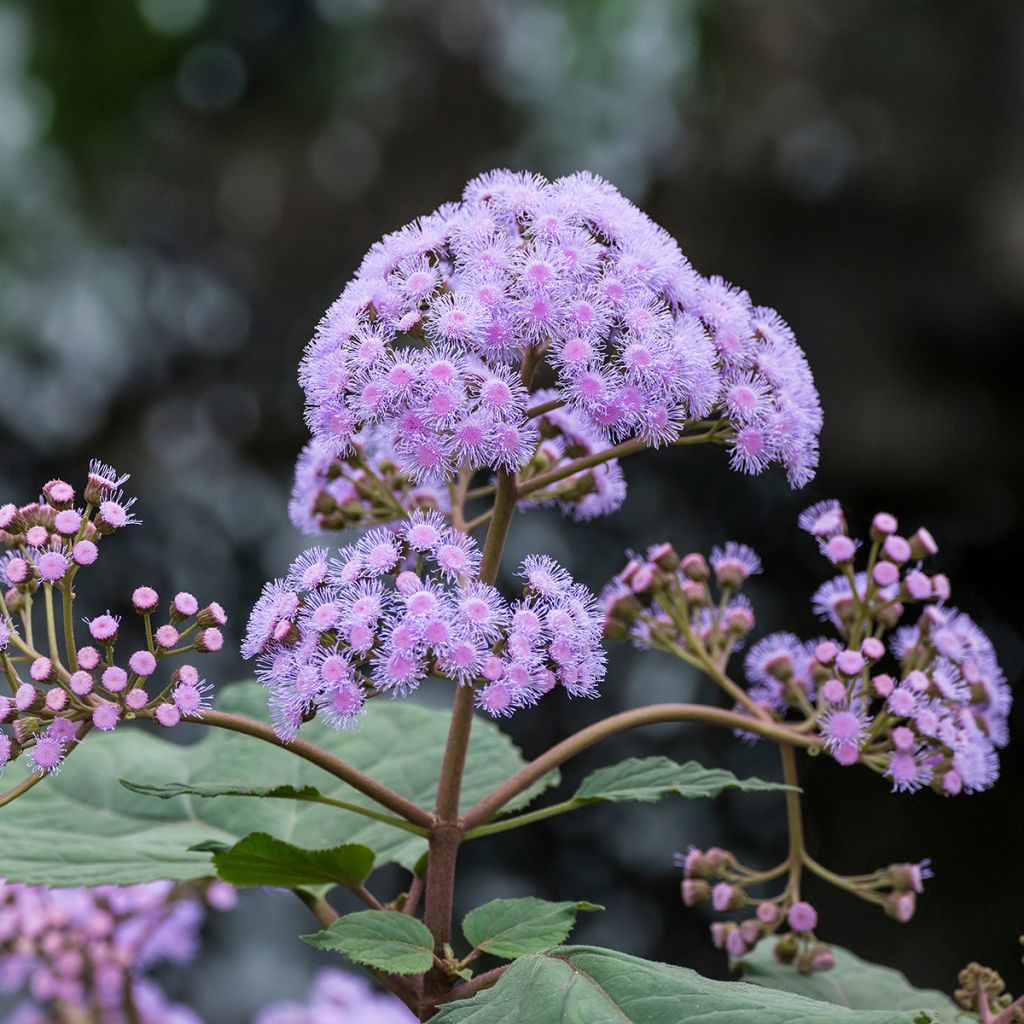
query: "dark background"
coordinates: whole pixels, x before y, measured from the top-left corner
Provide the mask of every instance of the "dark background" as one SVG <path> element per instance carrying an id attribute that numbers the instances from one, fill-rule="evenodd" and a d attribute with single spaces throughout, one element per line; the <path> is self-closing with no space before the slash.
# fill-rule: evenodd
<path id="1" fill-rule="evenodd" d="M 519 519 L 509 552 L 549 551 L 597 588 L 622 564 L 623 550 L 667 537 L 682 549 L 742 538 L 760 550 L 768 569 L 754 588 L 760 627 L 816 633 L 807 598 L 826 570 L 794 518 L 812 499 L 839 496 L 862 526 L 880 507 L 934 531 L 958 602 L 992 635 L 1010 678 L 1021 675 L 1022 440 L 1020 347 L 1024 301 L 1024 9 L 1017 3 L 650 0 L 409 0 L 13 2 L 0 2 L 0 490 L 24 501 L 50 476 L 77 481 L 92 454 L 133 473 L 145 527 L 118 541 L 115 571 L 95 575 L 92 612 L 122 606 L 137 581 L 218 598 L 234 613 L 229 645 L 211 676 L 227 680 L 246 672 L 234 651 L 243 619 L 261 584 L 303 546 L 284 513 L 294 457 L 305 438 L 295 368 L 314 323 L 378 236 L 458 195 L 468 177 L 498 164 L 554 175 L 583 167 L 607 176 L 672 232 L 698 269 L 735 280 L 793 324 L 817 375 L 826 413 L 821 474 L 806 491 L 792 494 L 779 474 L 751 481 L 730 473 L 720 451 L 679 450 L 626 463 L 632 495 L 620 514 L 585 528 L 537 514 Z M 984 796 L 891 796 L 884 781 L 819 760 L 805 770 L 809 839 L 819 860 L 850 873 L 931 855 L 937 873 L 910 926 L 812 883 L 824 937 L 905 969 L 916 983 L 952 990 L 957 970 L 972 958 L 1001 968 L 1015 992 L 1024 988 L 1016 937 L 1024 928 L 1020 744 L 1004 755 L 1002 784 Z M 690 843 L 730 845 L 753 863 L 775 863 L 783 848 L 780 801 L 752 797 L 595 810 L 468 847 L 459 904 L 530 892 L 606 903 L 575 936 L 725 976 L 724 958 L 709 947 L 703 914 L 681 907 L 670 853 Z M 307 923 L 282 895 L 247 894 L 239 911 L 215 924 L 200 966 L 169 981 L 213 1020 L 236 1024 L 270 996 L 302 994 L 317 957 L 291 937 Z M 584 721 L 631 704 L 693 696 L 701 684 L 671 660 L 616 651 L 602 701 L 592 706 L 552 699 L 515 719 L 510 729 L 531 756 Z M 659 751 L 766 775 L 775 772 L 774 752 L 699 729 L 666 727 L 621 739 L 570 767 L 570 777 L 618 757 Z"/>

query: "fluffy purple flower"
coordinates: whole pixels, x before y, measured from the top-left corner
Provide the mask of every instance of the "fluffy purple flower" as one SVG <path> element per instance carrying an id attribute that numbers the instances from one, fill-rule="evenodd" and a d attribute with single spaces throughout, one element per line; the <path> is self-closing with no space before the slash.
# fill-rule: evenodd
<path id="1" fill-rule="evenodd" d="M 292 736 L 305 718 L 315 712 L 336 729 L 354 725 L 371 690 L 404 697 L 430 675 L 448 678 L 458 685 L 478 686 L 477 705 L 499 716 L 532 704 L 558 684 L 572 696 L 595 696 L 604 671 L 600 618 L 594 597 L 553 560 L 539 556 L 528 558 L 520 569 L 529 596 L 509 604 L 495 588 L 476 579 L 480 555 L 471 537 L 447 527 L 440 516 L 420 512 L 395 530 L 375 529 L 331 559 L 326 574 L 321 569 L 327 553 L 315 548 L 298 557 L 285 579 L 269 583 L 253 609 L 242 648 L 245 658 L 257 657 L 257 677 L 269 688 L 272 717 L 281 736 Z"/>
<path id="2" fill-rule="evenodd" d="M 783 463 L 795 487 L 813 477 L 822 417 L 811 373 L 790 329 L 773 310 L 752 306 L 747 294 L 719 278 L 703 279 L 689 265 L 669 236 L 607 183 L 585 172 L 554 181 L 498 170 L 469 182 L 461 199 L 391 234 L 371 248 L 351 282 L 323 318 L 300 366 L 307 418 L 320 454 L 301 459 L 292 514 L 307 526 L 329 512 L 315 510 L 322 470 L 310 464 L 349 456 L 368 425 L 386 434 L 402 472 L 418 482 L 446 482 L 460 467 L 524 470 L 535 456 L 540 438 L 526 414 L 538 398 L 524 387 L 523 359 L 548 363 L 559 400 L 596 444 L 637 436 L 654 446 L 674 441 L 687 426 L 720 415 L 716 434 L 732 447 L 732 464 L 745 472 L 759 472 L 772 462 Z"/>

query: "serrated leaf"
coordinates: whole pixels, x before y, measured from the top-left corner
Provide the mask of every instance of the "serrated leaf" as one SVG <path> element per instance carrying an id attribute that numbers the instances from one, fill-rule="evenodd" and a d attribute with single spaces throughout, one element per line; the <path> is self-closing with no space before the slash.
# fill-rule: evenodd
<path id="1" fill-rule="evenodd" d="M 914 987 L 904 975 L 895 969 L 871 963 L 840 947 L 832 947 L 836 962 L 833 970 L 803 975 L 778 962 L 773 955 L 771 942 L 763 942 L 737 962 L 744 981 L 774 989 L 797 993 L 812 998 L 855 1009 L 890 1009 L 928 1011 L 933 1021 L 950 1024 L 962 1016 L 960 1009 L 948 996 L 936 990 L 925 990 Z"/>
<path id="2" fill-rule="evenodd" d="M 433 937 L 424 924 L 416 918 L 394 911 L 371 911 L 347 914 L 324 931 L 301 937 L 304 941 L 316 948 L 340 953 L 357 963 L 378 969 L 390 974 L 420 974 L 429 970 L 433 963 Z"/>
<path id="3" fill-rule="evenodd" d="M 433 1019 L 434 1024 L 651 1024 L 919 1024 L 913 1010 L 853 1010 L 789 993 L 737 982 L 711 981 L 687 969 L 656 963 L 606 949 L 569 946 L 523 957 L 513 962 L 493 987 L 467 999 L 444 1004 Z"/>
<path id="4" fill-rule="evenodd" d="M 643 758 L 631 758 L 614 765 L 597 769 L 585 778 L 571 800 L 580 806 L 598 801 L 621 802 L 628 801 L 655 802 L 672 793 L 687 798 L 715 797 L 726 789 L 736 789 L 747 792 L 779 791 L 789 788 L 785 784 L 765 781 L 755 778 L 739 779 L 731 772 L 721 769 L 710 769 L 692 761 L 681 765 L 662 755 Z"/>
<path id="5" fill-rule="evenodd" d="M 378 864 L 396 862 L 412 869 L 427 847 L 424 839 L 350 812 L 313 803 L 223 796 L 208 800 L 182 794 L 162 801 L 123 788 L 116 780 L 128 775 L 137 786 L 162 788 L 169 783 L 246 790 L 314 790 L 377 810 L 370 800 L 300 757 L 253 738 L 219 729 L 209 729 L 196 744 L 183 745 L 126 724 L 110 733 L 88 735 L 59 775 L 46 779 L 23 797 L 0 810 L 0 876 L 12 881 L 60 886 L 139 883 L 164 879 L 185 881 L 211 874 L 210 855 L 189 848 L 212 841 L 230 846 L 256 831 L 310 849 L 328 849 L 344 843 L 358 843 L 374 851 Z M 315 721 L 303 726 L 302 735 L 427 809 L 433 806 L 450 714 L 405 701 L 375 700 L 359 730 L 339 733 Z M 490 722 L 479 718 L 474 724 L 462 793 L 464 811 L 525 764 L 517 748 Z M 252 682 L 223 688 L 217 707 L 266 721 L 266 690 Z M 4 783 L 17 783 L 27 771 L 24 757 L 8 767 Z M 550 775 L 516 802 L 521 807 L 556 778 Z M 187 736 L 185 725 L 175 731 Z"/>
<path id="6" fill-rule="evenodd" d="M 603 910 L 601 906 L 586 902 L 553 902 L 531 897 L 516 899 L 502 899 L 494 900 L 468 913 L 463 921 L 463 933 L 473 947 L 501 958 L 511 959 L 545 950 L 564 942 L 575 924 L 577 912 Z"/>
<path id="7" fill-rule="evenodd" d="M 361 884 L 370 874 L 374 865 L 373 850 L 358 844 L 347 844 L 324 850 L 307 850 L 262 833 L 252 833 L 231 847 L 214 853 L 213 861 L 219 878 L 234 885 L 245 886 L 272 886 L 292 888 L 338 884 L 349 886 Z"/>

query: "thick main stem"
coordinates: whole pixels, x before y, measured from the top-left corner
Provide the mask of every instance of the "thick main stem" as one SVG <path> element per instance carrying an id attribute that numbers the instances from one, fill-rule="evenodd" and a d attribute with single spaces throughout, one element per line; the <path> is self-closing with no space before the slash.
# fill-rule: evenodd
<path id="1" fill-rule="evenodd" d="M 443 956 L 443 946 L 450 941 L 456 864 L 464 833 L 464 826 L 459 817 L 459 801 L 474 712 L 474 695 L 472 686 L 459 686 L 456 692 L 449 732 L 442 763 L 430 839 L 425 895 L 424 922 L 434 937 L 436 953 Z M 479 577 L 484 582 L 493 584 L 497 578 L 505 543 L 518 498 L 514 474 L 499 471 L 492 516 L 483 552 Z M 425 980 L 423 1019 L 428 1019 L 436 1005 L 451 988 L 451 979 L 435 968 Z"/>

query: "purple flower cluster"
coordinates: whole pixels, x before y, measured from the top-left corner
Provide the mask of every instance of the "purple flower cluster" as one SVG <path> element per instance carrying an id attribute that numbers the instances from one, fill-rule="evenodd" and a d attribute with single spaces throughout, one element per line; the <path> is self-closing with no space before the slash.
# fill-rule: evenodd
<path id="1" fill-rule="evenodd" d="M 131 600 L 145 627 L 146 645 L 120 660 L 115 655 L 121 627 L 120 618 L 107 612 L 85 620 L 91 641 L 80 647 L 75 639 L 74 604 L 78 573 L 97 562 L 103 538 L 137 521 L 131 512 L 135 498 L 126 498 L 121 489 L 129 478 L 94 460 L 90 467 L 80 506 L 73 486 L 57 479 L 46 484 L 38 503 L 0 505 L 0 581 L 6 588 L 0 599 L 0 664 L 12 696 L 0 696 L 0 724 L 11 727 L 10 734 L 0 727 L 0 769 L 26 750 L 34 772 L 57 772 L 71 746 L 91 727 L 108 732 L 125 720 L 145 715 L 170 728 L 184 716 L 199 717 L 208 703 L 209 688 L 193 665 L 181 664 L 155 697 L 146 692 L 162 662 L 175 655 L 218 651 L 223 643 L 224 609 L 215 602 L 203 607 L 191 593 L 179 592 L 168 604 L 164 621 L 157 620 L 159 596 L 150 586 L 136 587 Z M 34 629 L 33 614 L 43 608 L 50 624 L 46 655 L 36 647 L 44 629 Z M 59 636 L 53 622 L 61 611 L 65 622 Z"/>
<path id="2" fill-rule="evenodd" d="M 525 586 L 523 597 L 510 603 L 494 587 L 476 578 L 481 556 L 472 538 L 449 527 L 437 513 L 415 513 L 395 529 L 376 528 L 333 557 L 323 548 L 310 548 L 293 563 L 286 577 L 268 583 L 252 611 L 242 649 L 243 656 L 258 659 L 257 677 L 270 688 L 271 714 L 280 736 L 292 737 L 303 721 L 316 712 L 331 726 L 342 729 L 355 723 L 369 695 L 405 696 L 431 675 L 477 687 L 476 704 L 492 715 L 505 715 L 531 704 L 560 683 L 571 696 L 595 696 L 605 670 L 599 618 L 593 596 L 552 559 L 531 555 L 520 567 Z"/>
<path id="3" fill-rule="evenodd" d="M 27 989 L 34 1006 L 22 1008 L 20 1020 L 51 1019 L 44 1012 L 55 1005 L 99 1015 L 106 1024 L 128 1024 L 141 1019 L 146 1024 L 191 1024 L 198 1019 L 184 1008 L 171 1006 L 146 973 L 161 962 L 185 963 L 194 956 L 206 908 L 226 910 L 235 905 L 235 891 L 224 883 L 212 882 L 201 888 L 161 882 L 123 887 L 56 889 L 9 884 L 0 880 L 0 989 L 8 991 Z"/>
<path id="4" fill-rule="evenodd" d="M 775 953 L 782 962 L 793 963 L 799 972 L 808 973 L 831 970 L 835 962 L 831 949 L 814 936 L 819 918 L 814 907 L 794 894 L 789 884 L 775 896 L 755 897 L 750 890 L 784 874 L 786 870 L 756 871 L 743 864 L 729 851 L 716 847 L 704 851 L 691 847 L 686 854 L 677 854 L 675 860 L 683 872 L 681 895 L 685 906 L 709 905 L 714 913 L 732 915 L 733 920 L 712 922 L 711 931 L 714 946 L 725 950 L 731 958 L 741 958 L 767 936 L 778 935 Z M 869 874 L 844 880 L 861 898 L 882 908 L 887 915 L 902 923 L 909 921 L 916 910 L 916 896 L 923 892 L 924 881 L 932 876 L 928 861 L 894 864 Z"/>
<path id="5" fill-rule="evenodd" d="M 923 561 L 938 551 L 930 533 L 922 528 L 909 537 L 900 536 L 896 519 L 885 512 L 875 516 L 865 541 L 850 538 L 840 504 L 827 500 L 804 511 L 799 524 L 816 538 L 823 555 L 840 572 L 817 589 L 811 606 L 838 634 L 805 641 L 788 632 L 776 632 L 754 643 L 745 658 L 748 706 L 739 711 L 762 710 L 778 722 L 800 716 L 805 730 L 812 727 L 824 747 L 841 765 L 864 764 L 889 778 L 895 791 L 913 791 L 928 785 L 945 796 L 988 789 L 998 777 L 998 749 L 1006 745 L 1012 696 L 989 639 L 971 618 L 948 604 L 951 583 L 943 574 L 927 574 Z M 757 555 L 743 545 L 731 543 L 713 552 L 710 565 L 699 553 L 680 558 L 668 544 L 652 548 L 645 557 L 634 557 L 602 594 L 606 634 L 613 639 L 631 638 L 641 647 L 664 650 L 707 668 L 723 667 L 754 627 L 753 613 L 738 587 L 761 567 Z M 712 575 L 719 591 L 717 599 L 709 585 Z M 857 566 L 859 553 L 865 554 L 863 569 Z"/>
<path id="6" fill-rule="evenodd" d="M 670 236 L 604 180 L 583 172 L 551 182 L 531 174 L 495 170 L 468 183 L 461 198 L 387 236 L 369 250 L 356 275 L 323 318 L 300 366 L 309 427 L 326 452 L 344 457 L 368 425 L 386 433 L 404 473 L 418 482 L 451 480 L 461 467 L 521 470 L 533 459 L 541 437 L 530 410 L 538 404 L 535 388 L 551 387 L 592 437 L 611 440 L 638 437 L 653 446 L 675 442 L 687 427 L 701 427 L 730 446 L 732 467 L 756 474 L 775 461 L 784 465 L 794 487 L 808 482 L 816 467 L 821 411 L 810 371 L 792 332 L 773 309 L 753 306 L 747 293 L 716 277 L 704 278 L 693 269 Z"/>
<path id="7" fill-rule="evenodd" d="M 258 1014 L 252 1024 L 413 1024 L 417 1019 L 396 997 L 374 991 L 364 979 L 337 969 L 324 969 L 316 976 L 308 1003 L 300 1004 L 291 1002 L 272 1005 Z"/>
<path id="8" fill-rule="evenodd" d="M 316 441 L 308 442 L 298 458 L 289 512 L 293 525 L 304 533 L 310 534 L 383 524 L 402 518 L 410 511 L 446 511 L 450 505 L 447 490 L 425 483 L 418 484 L 403 471 L 394 456 L 392 446 L 376 431 L 367 430 L 346 457 L 339 457 Z"/>
<path id="9" fill-rule="evenodd" d="M 921 528 L 908 538 L 900 535 L 896 518 L 884 512 L 875 516 L 865 542 L 848 537 L 845 516 L 837 502 L 823 502 L 804 512 L 800 524 L 816 538 L 824 556 L 842 572 L 818 588 L 812 603 L 817 613 L 837 630 L 838 642 L 827 640 L 793 651 L 794 675 L 805 676 L 807 689 L 816 682 L 819 732 L 827 749 L 843 764 L 861 761 L 883 772 L 897 791 L 913 791 L 927 785 L 946 796 L 988 789 L 998 777 L 998 749 L 1006 745 L 1012 696 L 990 640 L 970 617 L 949 604 L 950 582 L 943 574 L 926 574 L 923 561 L 936 553 L 937 545 L 928 531 Z M 862 570 L 856 567 L 860 549 L 867 551 Z M 778 681 L 779 670 L 765 672 Z M 914 621 L 904 621 L 916 606 Z"/>

